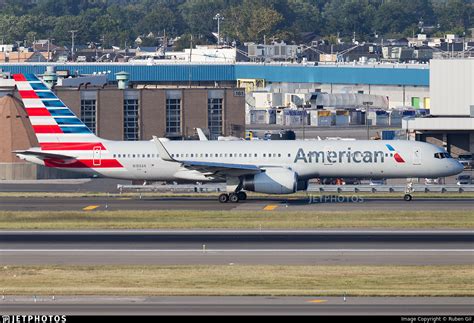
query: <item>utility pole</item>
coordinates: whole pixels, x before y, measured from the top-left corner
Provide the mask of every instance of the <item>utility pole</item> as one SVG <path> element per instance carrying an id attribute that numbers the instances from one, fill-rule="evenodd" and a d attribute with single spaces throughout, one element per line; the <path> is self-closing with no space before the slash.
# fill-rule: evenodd
<path id="1" fill-rule="evenodd" d="M 50 52 L 50 44 L 52 40 L 56 40 L 53 38 L 48 38 L 48 47 L 47 49 L 48 53 L 48 57 L 47 61 L 49 62 L 51 61 Z"/>
<path id="2" fill-rule="evenodd" d="M 365 112 L 365 120 L 367 132 L 367 140 L 370 140 L 370 131 L 368 115 L 369 115 L 369 107 L 374 104 L 373 103 L 372 101 L 364 101 L 363 104 L 366 107 Z"/>
<path id="3" fill-rule="evenodd" d="M 73 63 L 74 61 L 74 48 L 75 34 L 79 31 L 77 30 L 71 30 L 69 31 L 71 34 L 71 59 Z"/>
<path id="4" fill-rule="evenodd" d="M 219 47 L 220 43 L 220 21 L 225 19 L 224 18 L 220 13 L 217 13 L 213 19 L 216 20 L 217 20 L 217 31 L 218 35 L 217 39 L 218 38 L 217 44 Z"/>

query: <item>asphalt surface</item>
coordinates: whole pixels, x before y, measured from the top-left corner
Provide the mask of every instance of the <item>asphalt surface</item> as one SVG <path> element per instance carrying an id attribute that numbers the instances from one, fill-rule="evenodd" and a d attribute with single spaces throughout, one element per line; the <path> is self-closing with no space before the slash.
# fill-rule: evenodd
<path id="1" fill-rule="evenodd" d="M 106 197 L 0 197 L 0 210 L 9 211 L 79 211 L 92 205 L 95 211 L 100 210 L 202 210 L 238 210 L 255 211 L 262 210 L 270 205 L 275 206 L 274 211 L 326 210 L 331 211 L 376 210 L 416 210 L 421 211 L 428 210 L 444 210 L 448 212 L 454 210 L 474 210 L 474 198 L 445 198 L 441 199 L 419 198 L 415 197 L 411 202 L 407 202 L 402 199 L 386 198 L 369 198 L 353 196 L 345 197 L 330 197 L 322 198 L 318 195 L 312 199 L 304 198 L 278 199 L 269 197 L 253 198 L 237 203 L 219 203 L 216 197 L 145 197 L 141 199 L 137 197 L 120 197 L 120 195 L 113 195 Z"/>
<path id="2" fill-rule="evenodd" d="M 421 265 L 454 264 L 474 264 L 474 233 L 470 231 L 282 231 L 39 231 L 3 231 L 0 235 L 0 264 L 167 264 L 339 264 L 414 264 Z"/>
<path id="3" fill-rule="evenodd" d="M 472 298 L 463 297 L 455 298 L 439 297 L 425 298 L 403 297 L 349 297 L 345 298 L 341 297 L 198 297 L 151 297 L 147 298 L 139 297 L 124 298 L 114 297 L 58 297 L 53 301 L 51 297 L 45 298 L 37 298 L 37 303 L 33 301 L 32 297 L 18 297 L 10 296 L 0 303 L 2 314 L 41 315 L 49 314 L 66 315 L 216 315 L 224 314 L 229 315 L 337 315 L 444 315 L 469 316 L 474 314 L 474 303 Z"/>

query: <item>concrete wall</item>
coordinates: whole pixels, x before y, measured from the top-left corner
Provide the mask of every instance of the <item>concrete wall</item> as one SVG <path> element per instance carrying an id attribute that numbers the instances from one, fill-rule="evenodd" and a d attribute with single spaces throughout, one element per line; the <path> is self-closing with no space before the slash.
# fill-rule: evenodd
<path id="1" fill-rule="evenodd" d="M 124 92 L 116 89 L 110 90 L 106 89 L 104 90 L 99 90 L 98 92 L 97 117 L 98 129 L 97 135 L 103 138 L 113 140 L 123 140 L 124 127 L 123 126 L 124 118 L 123 114 L 124 110 Z"/>
<path id="2" fill-rule="evenodd" d="M 224 121 L 223 125 L 224 129 L 224 135 L 228 136 L 230 135 L 238 137 L 245 137 L 245 109 L 241 108 L 245 106 L 245 97 L 236 94 L 242 91 L 235 91 L 232 89 L 226 89 L 225 93 L 224 102 Z"/>
<path id="3" fill-rule="evenodd" d="M 181 124 L 184 137 L 185 136 L 192 136 L 195 132 L 194 128 L 200 127 L 201 128 L 207 128 L 208 124 L 208 96 L 207 92 L 200 89 L 189 89 L 182 92 L 182 106 L 181 104 L 182 112 L 182 124 Z"/>
<path id="4" fill-rule="evenodd" d="M 64 170 L 59 170 L 54 168 L 50 168 L 42 166 L 29 163 L 21 162 L 16 163 L 0 163 L 0 180 L 25 180 L 48 179 L 57 179 L 80 178 L 84 178 L 89 177 L 85 175 Z"/>
<path id="5" fill-rule="evenodd" d="M 430 65 L 430 93 L 432 101 L 432 107 L 431 112 L 433 115 L 446 116 L 470 116 L 471 112 L 471 106 L 474 107 L 474 59 L 445 59 L 443 60 L 431 60 Z"/>
<path id="6" fill-rule="evenodd" d="M 141 128 L 141 140 L 151 140 L 153 135 L 160 137 L 164 137 L 166 128 L 166 108 L 166 98 L 165 91 L 159 90 L 144 89 L 140 91 L 141 112 L 140 116 Z"/>

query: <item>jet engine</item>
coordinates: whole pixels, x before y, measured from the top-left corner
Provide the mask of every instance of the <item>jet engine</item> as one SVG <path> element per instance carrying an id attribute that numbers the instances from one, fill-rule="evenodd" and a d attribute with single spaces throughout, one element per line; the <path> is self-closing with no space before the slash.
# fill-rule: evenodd
<path id="1" fill-rule="evenodd" d="M 253 175 L 248 175 L 243 178 L 242 182 L 244 190 L 270 194 L 290 194 L 296 192 L 298 187 L 298 178 L 296 173 L 291 170 L 283 168 L 269 168 L 264 172 Z"/>

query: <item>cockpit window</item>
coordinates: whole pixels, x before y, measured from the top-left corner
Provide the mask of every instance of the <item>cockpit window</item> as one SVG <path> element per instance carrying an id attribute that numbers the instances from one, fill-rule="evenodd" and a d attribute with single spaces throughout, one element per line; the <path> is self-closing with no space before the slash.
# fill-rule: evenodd
<path id="1" fill-rule="evenodd" d="M 434 156 L 435 158 L 440 159 L 448 158 L 452 158 L 449 153 L 443 152 L 437 152 L 439 153 L 435 153 Z"/>

